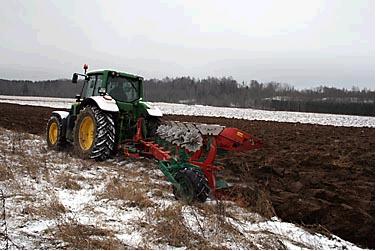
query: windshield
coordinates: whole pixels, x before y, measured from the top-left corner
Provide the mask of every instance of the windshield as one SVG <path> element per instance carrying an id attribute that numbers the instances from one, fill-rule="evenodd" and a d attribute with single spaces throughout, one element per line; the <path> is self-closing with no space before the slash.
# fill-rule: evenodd
<path id="1" fill-rule="evenodd" d="M 116 100 L 124 102 L 132 102 L 138 99 L 139 99 L 139 82 L 136 80 L 120 76 L 109 76 L 107 87 L 107 93 L 111 96 Z"/>

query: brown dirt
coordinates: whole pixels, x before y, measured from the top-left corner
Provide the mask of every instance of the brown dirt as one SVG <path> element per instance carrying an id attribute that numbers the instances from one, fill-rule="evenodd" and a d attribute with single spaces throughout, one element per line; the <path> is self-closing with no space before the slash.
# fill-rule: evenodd
<path id="1" fill-rule="evenodd" d="M 1 127 L 19 132 L 27 132 L 32 134 L 36 134 L 40 135 L 45 133 L 47 123 L 52 111 L 62 109 L 56 109 L 43 107 L 29 106 L 20 105 L 12 104 L 0 103 L 0 109 L 1 113 L 0 120 L 0 125 Z"/>
<path id="2" fill-rule="evenodd" d="M 256 205 L 254 200 L 258 201 L 253 192 L 255 188 L 261 190 L 263 195 L 271 202 L 272 210 L 283 220 L 310 226 L 314 228 L 327 230 L 347 240 L 368 248 L 375 248 L 375 209 L 374 205 L 375 157 L 375 128 L 358 128 L 312 125 L 296 123 L 286 123 L 206 117 L 184 116 L 176 116 L 168 115 L 164 119 L 221 124 L 230 127 L 236 127 L 254 135 L 264 142 L 264 148 L 245 153 L 232 153 L 220 162 L 225 166 L 224 175 L 230 179 L 246 186 L 237 186 L 238 198 L 242 198 L 244 205 L 251 207 Z M 51 112 L 57 109 L 39 107 L 14 105 L 0 103 L 0 127 L 22 132 L 26 132 L 41 135 L 45 133 L 45 127 Z M 257 202 L 258 206 L 266 203 Z"/>

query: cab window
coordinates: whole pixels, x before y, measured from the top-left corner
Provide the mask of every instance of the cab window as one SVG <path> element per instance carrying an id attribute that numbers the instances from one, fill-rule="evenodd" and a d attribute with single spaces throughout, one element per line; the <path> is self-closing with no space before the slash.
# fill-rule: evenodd
<path id="1" fill-rule="evenodd" d="M 94 90 L 94 96 L 99 96 L 100 94 L 99 95 L 99 90 L 102 86 L 102 75 L 96 75 L 96 82 Z"/>
<path id="2" fill-rule="evenodd" d="M 93 94 L 93 92 L 96 80 L 96 76 L 90 76 L 90 79 L 86 82 L 84 87 L 83 94 L 82 96 L 86 98 L 92 96 Z"/>
<path id="3" fill-rule="evenodd" d="M 86 82 L 83 91 L 82 96 L 86 98 L 93 96 L 98 96 L 99 94 L 99 88 L 101 87 L 102 83 L 102 75 L 91 75 L 89 80 L 87 81 Z"/>
<path id="4" fill-rule="evenodd" d="M 108 81 L 107 88 L 107 93 L 112 96 L 115 100 L 125 102 L 132 102 L 138 99 L 139 99 L 140 95 L 139 90 L 139 85 L 140 85 L 138 80 L 131 79 L 126 77 L 118 76 L 112 77 L 114 76 L 110 76 Z"/>

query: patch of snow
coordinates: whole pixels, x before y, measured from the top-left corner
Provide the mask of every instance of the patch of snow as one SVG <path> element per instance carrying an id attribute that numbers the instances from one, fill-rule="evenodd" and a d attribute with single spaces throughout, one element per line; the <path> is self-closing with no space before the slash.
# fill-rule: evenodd
<path id="1" fill-rule="evenodd" d="M 34 233 L 39 233 L 48 229 L 57 224 L 54 221 L 50 220 L 39 220 L 37 221 L 29 222 L 23 229 L 24 232 L 27 233 L 31 234 Z"/>
<path id="2" fill-rule="evenodd" d="M 142 245 L 143 243 L 143 238 L 141 233 L 137 231 L 129 231 L 129 232 L 121 234 L 116 234 L 115 236 L 124 243 L 126 243 L 130 246 L 132 247 L 136 247 Z"/>
<path id="3" fill-rule="evenodd" d="M 75 212 L 81 210 L 92 201 L 96 198 L 94 197 L 93 192 L 85 189 L 82 189 L 78 191 L 63 189 L 65 190 L 58 190 L 58 196 L 61 203 L 68 209 Z"/>
<path id="4" fill-rule="evenodd" d="M 320 234 L 312 234 L 301 228 L 291 223 L 281 222 L 277 217 L 273 217 L 271 220 L 263 222 L 247 224 L 240 224 L 229 217 L 228 220 L 242 232 L 246 232 L 265 231 L 275 234 L 282 237 L 282 238 L 289 247 L 294 248 L 296 245 L 292 243 L 299 243 L 311 248 L 316 249 L 349 249 L 353 250 L 359 248 L 353 244 L 335 236 L 329 239 L 329 238 Z"/>

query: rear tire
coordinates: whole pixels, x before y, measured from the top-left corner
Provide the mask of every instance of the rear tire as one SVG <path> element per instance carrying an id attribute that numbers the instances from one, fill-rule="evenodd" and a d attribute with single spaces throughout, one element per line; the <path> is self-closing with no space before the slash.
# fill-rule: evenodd
<path id="1" fill-rule="evenodd" d="M 75 152 L 82 158 L 87 159 L 89 158 L 101 161 L 105 160 L 109 158 L 114 148 L 115 142 L 115 127 L 114 122 L 111 115 L 105 112 L 94 106 L 87 106 L 78 114 L 73 131 L 74 133 L 74 140 Z"/>
<path id="2" fill-rule="evenodd" d="M 188 204 L 192 203 L 194 201 L 205 202 L 210 192 L 210 188 L 209 188 L 207 179 L 204 174 L 198 170 L 194 168 L 185 168 L 178 171 L 174 177 L 177 182 L 181 185 L 181 192 L 174 186 L 173 188 L 173 192 L 177 200 L 182 200 Z"/>
<path id="3" fill-rule="evenodd" d="M 57 116 L 53 115 L 52 115 L 49 120 L 47 124 L 46 135 L 46 139 L 48 147 L 49 148 L 55 150 L 61 150 L 64 146 L 66 142 L 66 141 L 63 128 L 63 124 L 61 118 Z"/>

